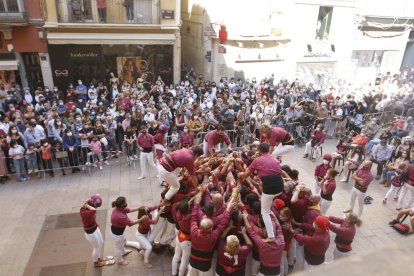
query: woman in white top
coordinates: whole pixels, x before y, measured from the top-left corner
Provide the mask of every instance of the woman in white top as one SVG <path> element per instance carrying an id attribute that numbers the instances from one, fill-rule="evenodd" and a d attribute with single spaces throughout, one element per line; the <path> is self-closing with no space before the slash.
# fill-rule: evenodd
<path id="1" fill-rule="evenodd" d="M 344 165 L 343 172 L 343 178 L 339 181 L 343 182 L 347 182 L 347 175 L 349 170 L 356 170 L 362 162 L 363 160 L 364 155 L 364 151 L 362 147 L 360 146 L 356 146 L 349 154 L 347 160 Z"/>

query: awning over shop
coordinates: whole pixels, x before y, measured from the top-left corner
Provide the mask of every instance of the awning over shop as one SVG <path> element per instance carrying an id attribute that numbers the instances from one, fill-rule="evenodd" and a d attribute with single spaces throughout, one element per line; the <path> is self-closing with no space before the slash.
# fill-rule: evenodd
<path id="1" fill-rule="evenodd" d="M 18 70 L 18 65 L 17 60 L 0 60 L 0 71 L 11 71 Z"/>
<path id="2" fill-rule="evenodd" d="M 117 34 L 111 33 L 112 34 L 92 33 L 48 33 L 47 37 L 48 37 L 49 44 L 141 44 L 145 45 L 158 44 L 170 45 L 174 44 L 176 40 L 176 36 L 173 34 L 127 34 L 121 33 Z"/>

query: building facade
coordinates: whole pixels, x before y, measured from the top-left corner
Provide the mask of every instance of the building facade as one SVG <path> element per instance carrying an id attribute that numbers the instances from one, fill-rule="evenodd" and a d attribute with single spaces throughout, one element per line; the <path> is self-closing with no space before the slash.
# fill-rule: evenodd
<path id="1" fill-rule="evenodd" d="M 43 8 L 41 0 L 0 0 L 0 85 L 3 85 L 5 89 L 9 89 L 13 85 L 18 83 L 24 86 L 28 86 L 34 89 L 37 83 L 43 83 L 43 78 L 48 76 L 48 71 L 42 67 L 42 61 L 47 54 L 47 45 L 42 27 L 44 23 L 42 10 Z"/>
<path id="2" fill-rule="evenodd" d="M 184 0 L 182 5 L 182 44 L 183 49 L 182 62 L 191 66 L 198 72 L 206 75 L 206 79 L 218 80 L 222 77 L 231 77 L 249 79 L 256 78 L 261 79 L 274 73 L 277 78 L 300 79 L 319 85 L 327 85 L 331 83 L 348 82 L 362 83 L 368 80 L 375 80 L 376 74 L 399 70 L 407 44 L 410 27 L 412 22 L 414 1 L 404 0 L 371 2 L 367 0 L 306 0 L 278 1 L 262 0 L 252 1 Z M 225 26 L 227 33 L 226 41 L 220 40 L 220 27 Z"/>
<path id="3" fill-rule="evenodd" d="M 112 74 L 121 81 L 136 82 L 138 78 L 144 78 L 150 82 L 160 77 L 168 84 L 180 79 L 181 55 L 180 20 L 180 0 L 131 0 L 121 1 L 99 0 L 45 0 L 47 13 L 46 21 L 44 27 L 47 34 L 47 38 L 53 83 L 62 89 L 80 79 L 86 84 L 98 81 L 102 81 L 108 84 Z"/>

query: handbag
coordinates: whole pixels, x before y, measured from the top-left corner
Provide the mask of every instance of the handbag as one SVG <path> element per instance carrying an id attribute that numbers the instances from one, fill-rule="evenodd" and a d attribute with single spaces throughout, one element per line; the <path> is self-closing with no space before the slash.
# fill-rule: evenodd
<path id="1" fill-rule="evenodd" d="M 108 139 L 107 141 L 106 137 L 104 137 L 100 139 L 100 141 L 102 144 L 102 145 L 106 147 L 108 144 Z"/>

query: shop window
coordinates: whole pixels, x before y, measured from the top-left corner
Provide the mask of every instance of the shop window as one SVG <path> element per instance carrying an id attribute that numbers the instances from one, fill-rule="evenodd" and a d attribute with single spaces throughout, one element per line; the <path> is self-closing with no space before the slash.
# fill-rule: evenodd
<path id="1" fill-rule="evenodd" d="M 331 23 L 333 11 L 333 7 L 320 6 L 319 10 L 317 23 L 316 28 L 316 40 L 324 41 L 329 39 L 329 36 Z"/>
<path id="2" fill-rule="evenodd" d="M 352 52 L 352 59 L 356 61 L 358 67 L 377 67 L 381 65 L 384 53 L 384 51 L 366 50 L 358 50 Z"/>
<path id="3" fill-rule="evenodd" d="M 19 12 L 19 6 L 18 1 L 20 0 L 0 0 L 0 13 L 12 13 Z"/>

